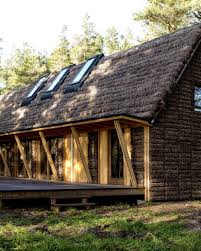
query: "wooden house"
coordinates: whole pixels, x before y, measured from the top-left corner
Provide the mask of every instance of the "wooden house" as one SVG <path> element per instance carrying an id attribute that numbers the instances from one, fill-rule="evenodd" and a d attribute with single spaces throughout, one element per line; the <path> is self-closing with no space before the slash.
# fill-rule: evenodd
<path id="1" fill-rule="evenodd" d="M 158 38 L 128 50 L 108 56 L 100 55 L 94 57 L 81 64 L 68 66 L 55 75 L 43 76 L 33 84 L 28 85 L 0 96 L 0 176 L 7 176 L 40 180 L 55 180 L 70 183 L 87 183 L 121 185 L 143 189 L 146 200 L 168 200 L 201 199 L 201 43 L 201 25 L 198 24 Z"/>

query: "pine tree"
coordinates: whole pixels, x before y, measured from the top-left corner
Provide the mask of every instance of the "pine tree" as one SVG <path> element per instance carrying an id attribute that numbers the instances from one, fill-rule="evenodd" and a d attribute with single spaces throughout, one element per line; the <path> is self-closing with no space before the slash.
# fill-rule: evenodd
<path id="1" fill-rule="evenodd" d="M 166 34 L 177 30 L 178 29 L 190 24 L 193 20 L 193 16 L 195 19 L 195 14 L 199 15 L 199 7 L 201 6 L 198 0 L 148 0 L 148 5 L 142 11 L 138 13 L 134 13 L 133 17 L 135 21 L 140 21 L 144 24 L 148 31 L 146 36 L 146 40 Z"/>
<path id="2" fill-rule="evenodd" d="M 104 39 L 105 48 L 106 54 L 111 54 L 122 50 L 126 50 L 132 47 L 134 44 L 132 32 L 129 30 L 128 29 L 125 35 L 123 35 L 119 34 L 116 28 L 113 26 L 106 31 L 106 35 Z"/>
<path id="3" fill-rule="evenodd" d="M 101 53 L 103 49 L 103 38 L 95 29 L 95 25 L 90 20 L 90 19 L 89 15 L 85 15 L 82 25 L 82 33 L 81 35 L 77 35 L 75 36 L 71 51 L 71 57 L 74 63 L 79 63 L 84 61 L 94 55 Z"/>
<path id="4" fill-rule="evenodd" d="M 6 85 L 5 89 L 8 90 L 20 87 L 20 86 L 28 84 L 34 81 L 42 75 L 46 73 L 47 73 L 46 60 L 45 56 L 35 52 L 35 51 L 32 47 L 27 44 L 24 44 L 22 48 L 23 49 L 17 49 L 15 50 L 13 55 L 11 55 L 9 59 L 6 60 L 5 64 L 2 68 L 1 73 L 1 77 L 3 81 Z"/>
<path id="5" fill-rule="evenodd" d="M 58 71 L 66 66 L 70 65 L 72 62 L 70 52 L 70 44 L 66 36 L 67 27 L 65 26 L 64 26 L 61 33 L 59 38 L 59 42 L 58 46 L 54 49 L 52 53 L 48 59 L 48 67 L 51 72 Z"/>

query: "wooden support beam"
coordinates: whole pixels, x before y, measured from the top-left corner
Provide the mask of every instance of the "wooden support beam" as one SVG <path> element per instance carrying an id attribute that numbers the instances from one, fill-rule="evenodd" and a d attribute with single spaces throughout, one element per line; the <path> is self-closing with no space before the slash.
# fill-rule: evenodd
<path id="1" fill-rule="evenodd" d="M 34 165 L 35 178 L 39 180 L 41 179 L 41 155 L 40 146 L 40 142 L 39 140 L 36 140 L 32 141 L 32 156 L 35 166 Z"/>
<path id="2" fill-rule="evenodd" d="M 53 174 L 54 180 L 58 180 L 58 176 L 56 168 L 50 152 L 48 145 L 43 132 L 41 131 L 39 131 L 39 133 L 41 140 L 43 146 L 47 157 L 47 159 L 51 168 Z"/>
<path id="3" fill-rule="evenodd" d="M 121 116 L 114 116 L 107 118 L 95 119 L 84 121 L 73 123 L 69 123 L 60 125 L 52 126 L 37 128 L 21 131 L 17 131 L 9 133 L 5 133 L 1 134 L 0 132 L 0 137 L 4 137 L 7 135 L 13 135 L 25 133 L 42 131 L 52 129 L 57 129 L 75 126 L 80 126 L 90 124 L 105 122 L 116 120 L 118 119 L 118 120 L 122 119 L 120 120 L 130 121 L 134 123 L 135 124 L 136 122 L 141 124 L 142 126 L 144 125 L 148 125 L 150 124 L 146 121 L 129 117 L 127 116 L 119 115 Z"/>
<path id="4" fill-rule="evenodd" d="M 64 149 L 63 156 L 64 156 L 63 161 L 64 161 L 63 166 L 64 181 L 69 182 L 73 182 L 72 177 L 71 168 L 72 164 L 71 157 L 71 135 L 69 134 L 64 136 L 64 146 L 63 151 Z"/>
<path id="5" fill-rule="evenodd" d="M 81 143 L 83 153 L 85 157 L 85 159 L 87 163 L 87 168 L 88 166 L 88 133 L 84 132 L 86 133 L 80 133 L 79 135 L 80 145 Z M 79 173 L 79 178 L 80 182 L 87 182 L 87 176 L 85 170 L 82 168 Z"/>
<path id="6" fill-rule="evenodd" d="M 79 136 L 77 130 L 73 127 L 71 127 L 72 135 L 75 140 L 79 153 L 80 157 L 81 160 L 86 173 L 87 177 L 89 183 L 92 183 L 92 179 L 91 174 L 89 170 L 87 162 L 85 158 L 84 153 L 82 149 L 81 144 L 79 138 Z"/>
<path id="7" fill-rule="evenodd" d="M 27 161 L 25 152 L 23 147 L 18 136 L 16 135 L 14 135 L 17 145 L 21 155 L 21 157 L 23 161 L 24 166 L 29 178 L 32 178 L 32 174 L 30 169 L 29 166 L 28 162 Z"/>
<path id="8" fill-rule="evenodd" d="M 126 128 L 125 130 L 124 128 L 124 138 L 127 148 L 129 156 L 130 160 L 131 158 L 132 147 L 131 144 L 131 130 L 130 128 Z M 124 185 L 130 186 L 131 184 L 130 173 L 128 167 L 127 169 L 127 164 L 125 158 L 124 159 L 123 173 L 124 181 Z"/>
<path id="9" fill-rule="evenodd" d="M 108 134 L 108 130 L 104 129 L 99 132 L 99 168 L 99 183 L 102 184 L 108 184 L 109 182 L 109 145 Z"/>
<path id="10" fill-rule="evenodd" d="M 119 121 L 115 120 L 114 121 L 115 128 L 118 136 L 119 141 L 123 154 L 128 170 L 130 174 L 131 184 L 133 187 L 137 187 L 137 180 L 134 172 L 133 169 L 130 157 L 129 156 L 128 150 L 126 144 L 124 137 Z"/>
<path id="11" fill-rule="evenodd" d="M 19 166 L 18 157 L 18 148 L 16 143 L 14 143 L 14 172 L 13 173 L 14 177 L 18 177 Z"/>
<path id="12" fill-rule="evenodd" d="M 5 176 L 11 176 L 11 174 L 10 170 L 8 166 L 7 160 L 5 156 L 1 147 L 0 148 L 0 155 L 2 159 L 4 165 L 4 169 L 5 171 L 4 170 Z"/>
<path id="13" fill-rule="evenodd" d="M 150 201 L 150 179 L 149 162 L 149 149 L 150 139 L 149 141 L 150 135 L 150 130 L 149 126 L 144 126 L 144 179 L 145 195 L 145 199 L 146 201 Z"/>

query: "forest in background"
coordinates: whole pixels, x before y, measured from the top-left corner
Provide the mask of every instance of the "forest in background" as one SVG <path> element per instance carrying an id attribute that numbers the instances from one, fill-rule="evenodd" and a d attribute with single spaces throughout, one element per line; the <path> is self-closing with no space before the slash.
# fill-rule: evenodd
<path id="1" fill-rule="evenodd" d="M 6 61 L 0 60 L 0 93 L 8 91 L 36 81 L 42 75 L 58 71 L 64 67 L 73 63 L 77 64 L 82 62 L 94 55 L 98 54 L 102 52 L 107 55 L 133 47 L 136 43 L 135 35 L 130 29 L 124 34 L 120 34 L 119 32 L 114 26 L 107 29 L 106 33 L 104 36 L 96 31 L 96 27 L 87 13 L 82 20 L 82 30 L 80 34 L 75 35 L 73 39 L 68 39 L 68 26 L 64 25 L 59 36 L 57 45 L 49 55 L 37 51 L 27 43 L 24 43 L 21 47 L 16 49 L 12 54 L 8 56 Z M 132 18 L 134 22 L 141 22 L 145 30 L 144 35 L 138 42 L 139 43 L 145 42 L 165 34 L 176 31 L 176 30 L 201 21 L 201 2 L 198 0 L 148 0 L 146 6 L 143 10 L 133 14 Z M 4 38 L 0 38 L 0 44 L 3 39 Z"/>

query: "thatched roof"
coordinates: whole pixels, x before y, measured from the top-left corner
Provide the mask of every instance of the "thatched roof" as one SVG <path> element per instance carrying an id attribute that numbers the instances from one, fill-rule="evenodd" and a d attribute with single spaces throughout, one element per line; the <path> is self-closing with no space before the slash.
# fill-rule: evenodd
<path id="1" fill-rule="evenodd" d="M 36 98 L 27 106 L 20 106 L 28 90 L 33 87 L 30 85 L 0 96 L 0 131 L 8 132 L 12 131 L 28 129 L 69 122 L 107 117 L 117 115 L 128 115 L 148 121 L 152 120 L 164 102 L 167 95 L 172 89 L 201 37 L 201 25 L 195 25 L 176 32 L 153 40 L 126 51 L 117 53 L 113 55 L 101 58 L 100 60 L 82 86 L 78 92 L 64 94 L 65 88 L 69 85 L 77 72 L 82 66 L 82 64 L 72 67 L 70 73 L 51 99 L 41 100 L 43 93 L 48 87 L 48 82 L 38 94 Z"/>

